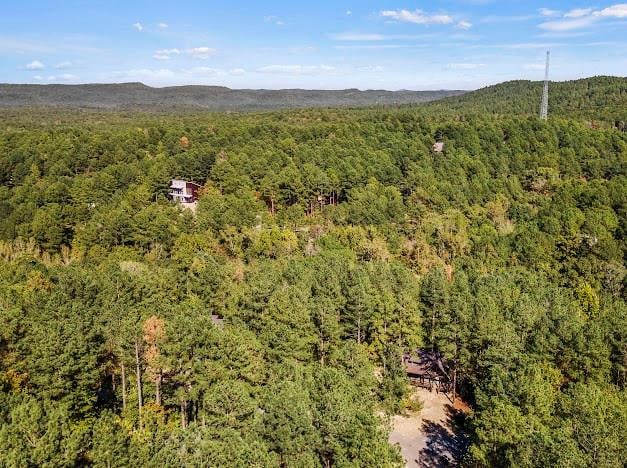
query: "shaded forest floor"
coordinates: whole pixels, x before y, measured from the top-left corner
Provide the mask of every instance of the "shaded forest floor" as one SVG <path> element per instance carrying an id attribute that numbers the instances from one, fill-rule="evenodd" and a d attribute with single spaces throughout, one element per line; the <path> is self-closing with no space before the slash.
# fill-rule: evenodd
<path id="1" fill-rule="evenodd" d="M 393 416 L 392 421 L 392 431 L 389 439 L 391 444 L 398 443 L 407 467 L 438 467 L 455 466 L 464 454 L 468 444 L 467 438 L 455 424 L 455 416 L 456 412 L 447 396 L 441 393 L 431 392 L 427 389 L 415 388 L 415 394 L 424 405 L 420 412 Z"/>

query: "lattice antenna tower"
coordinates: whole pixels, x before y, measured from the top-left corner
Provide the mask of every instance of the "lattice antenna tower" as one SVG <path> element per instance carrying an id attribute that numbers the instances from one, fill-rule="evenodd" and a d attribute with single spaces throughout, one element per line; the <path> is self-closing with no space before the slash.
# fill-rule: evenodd
<path id="1" fill-rule="evenodd" d="M 540 113 L 540 118 L 543 120 L 547 120 L 548 116 L 548 104 L 549 82 L 549 61 L 550 53 L 551 52 L 547 51 L 546 58 L 546 63 L 544 85 L 542 99 Z"/>

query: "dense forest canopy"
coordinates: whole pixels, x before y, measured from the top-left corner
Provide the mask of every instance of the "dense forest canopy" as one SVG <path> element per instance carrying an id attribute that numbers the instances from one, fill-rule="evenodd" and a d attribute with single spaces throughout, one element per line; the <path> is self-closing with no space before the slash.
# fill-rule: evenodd
<path id="1" fill-rule="evenodd" d="M 617 124 L 625 119 L 625 79 L 597 78 L 555 86 L 550 108 L 557 111 L 544 123 L 535 116 L 540 90 L 511 96 L 527 84 L 513 83 L 429 105 L 392 108 L 296 110 L 253 114 L 94 113 L 71 110 L 2 111 L 0 120 L 0 458 L 5 466 L 398 466 L 401 455 L 387 443 L 386 416 L 407 406 L 408 386 L 399 359 L 404 351 L 421 347 L 438 350 L 457 365 L 460 391 L 473 409 L 466 422 L 471 444 L 464 462 L 472 466 L 620 466 L 627 457 L 627 323 L 625 259 L 627 220 L 627 134 Z M 174 204 L 167 195 L 171 178 L 182 178 L 204 185 L 195 214 Z M 432 152 L 434 141 L 444 142 L 444 152 Z"/>

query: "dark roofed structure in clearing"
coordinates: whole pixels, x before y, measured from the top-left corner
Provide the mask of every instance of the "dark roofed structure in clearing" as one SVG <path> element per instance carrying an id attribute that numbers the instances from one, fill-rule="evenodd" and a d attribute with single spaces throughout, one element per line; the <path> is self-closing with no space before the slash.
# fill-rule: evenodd
<path id="1" fill-rule="evenodd" d="M 433 351 L 421 350 L 417 350 L 411 353 L 405 353 L 403 356 L 403 365 L 411 383 L 431 390 L 434 388 L 440 392 L 448 392 L 453 390 L 454 384 L 451 374 L 451 363 L 448 362 L 441 353 Z"/>

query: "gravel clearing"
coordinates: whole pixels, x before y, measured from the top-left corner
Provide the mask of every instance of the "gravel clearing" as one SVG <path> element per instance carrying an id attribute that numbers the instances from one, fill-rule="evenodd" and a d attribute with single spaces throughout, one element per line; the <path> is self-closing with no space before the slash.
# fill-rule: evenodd
<path id="1" fill-rule="evenodd" d="M 455 411 L 446 394 L 431 392 L 427 389 L 415 388 L 415 394 L 423 404 L 423 408 L 420 412 L 394 416 L 391 421 L 392 429 L 389 440 L 391 444 L 399 444 L 404 459 L 407 467 L 441 467 L 456 466 L 467 447 L 467 438 L 454 425 L 453 420 Z"/>

